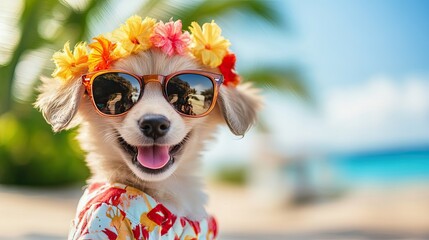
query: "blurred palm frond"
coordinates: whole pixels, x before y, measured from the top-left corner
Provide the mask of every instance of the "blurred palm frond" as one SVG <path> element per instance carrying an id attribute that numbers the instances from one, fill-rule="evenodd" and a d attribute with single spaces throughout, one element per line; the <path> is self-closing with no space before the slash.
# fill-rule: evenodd
<path id="1" fill-rule="evenodd" d="M 0 67 L 0 75 L 3 79 L 0 83 L 0 114 L 9 111 L 13 102 L 12 87 L 15 80 L 16 69 L 23 57 L 30 52 L 43 47 L 55 48 L 59 48 L 64 39 L 70 39 L 72 43 L 82 38 L 87 32 L 87 27 L 86 20 L 89 14 L 94 8 L 98 8 L 104 4 L 105 0 L 91 1 L 84 11 L 79 11 L 66 6 L 57 1 L 46 1 L 42 4 L 36 0 L 25 0 L 23 3 L 23 10 L 19 20 L 20 36 L 13 48 L 13 54 L 8 63 Z M 43 33 L 46 30 L 52 30 L 48 28 L 55 28 L 56 32 L 48 34 Z M 58 24 L 57 28 L 53 27 L 53 22 Z M 34 80 L 38 76 L 34 76 Z"/>
<path id="2" fill-rule="evenodd" d="M 307 87 L 304 82 L 304 78 L 299 68 L 293 67 L 284 68 L 272 67 L 262 67 L 243 73 L 244 80 L 253 82 L 256 85 L 264 89 L 271 90 L 279 91 L 285 93 L 291 93 L 305 100 L 311 100 L 311 95 Z"/>

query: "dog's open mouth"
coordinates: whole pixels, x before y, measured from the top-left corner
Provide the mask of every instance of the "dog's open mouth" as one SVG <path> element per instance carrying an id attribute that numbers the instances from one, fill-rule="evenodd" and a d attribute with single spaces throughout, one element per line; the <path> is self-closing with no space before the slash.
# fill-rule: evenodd
<path id="1" fill-rule="evenodd" d="M 154 174 L 163 172 L 171 166 L 174 162 L 176 156 L 180 153 L 189 137 L 189 133 L 179 144 L 168 146 L 170 145 L 161 145 L 153 144 L 155 145 L 137 146 L 133 146 L 129 144 L 121 137 L 118 138 L 118 141 L 127 153 L 129 153 L 132 157 L 132 161 L 134 165 L 143 171 Z"/>

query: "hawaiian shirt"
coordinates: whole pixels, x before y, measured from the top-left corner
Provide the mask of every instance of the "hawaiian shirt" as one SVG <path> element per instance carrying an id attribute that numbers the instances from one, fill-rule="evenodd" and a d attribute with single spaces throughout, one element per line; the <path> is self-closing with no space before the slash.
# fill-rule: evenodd
<path id="1" fill-rule="evenodd" d="M 188 240 L 193 239 L 215 239 L 217 235 L 217 223 L 213 217 L 209 217 L 200 221 L 193 221 L 185 217 L 180 217 L 173 214 L 163 205 L 145 193 L 135 188 L 121 184 L 116 183 L 112 184 L 108 183 L 96 183 L 88 186 L 79 202 L 76 216 L 72 223 L 68 239 L 70 240 L 105 239 L 113 240 L 132 239 L 142 240 L 143 239 L 184 239 Z"/>

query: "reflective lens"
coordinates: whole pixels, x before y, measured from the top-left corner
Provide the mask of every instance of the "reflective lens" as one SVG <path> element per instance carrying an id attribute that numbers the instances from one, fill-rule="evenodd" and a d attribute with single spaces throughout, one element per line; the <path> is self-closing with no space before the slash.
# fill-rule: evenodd
<path id="1" fill-rule="evenodd" d="M 166 95 L 168 100 L 177 111 L 183 114 L 190 115 L 201 115 L 207 112 L 210 108 L 213 102 L 214 92 L 214 87 L 213 83 L 210 78 L 199 74 L 184 73 L 175 76 L 169 80 L 166 86 Z"/>
<path id="2" fill-rule="evenodd" d="M 131 75 L 124 73 L 105 73 L 98 76 L 93 80 L 92 87 L 92 91 L 93 99 L 97 108 L 103 113 L 110 115 L 114 115 L 121 114 L 127 111 L 138 101 L 142 91 L 140 83 L 138 79 Z"/>

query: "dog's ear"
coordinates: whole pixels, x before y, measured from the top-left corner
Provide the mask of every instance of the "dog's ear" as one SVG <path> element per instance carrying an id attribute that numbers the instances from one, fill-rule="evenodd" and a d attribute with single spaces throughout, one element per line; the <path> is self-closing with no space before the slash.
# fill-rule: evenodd
<path id="1" fill-rule="evenodd" d="M 80 79 L 76 79 L 69 81 L 66 83 L 60 81 L 60 80 L 42 77 L 42 84 L 39 88 L 39 94 L 34 106 L 41 111 L 45 119 L 51 126 L 54 132 L 56 132 L 73 127 L 76 124 L 70 124 L 76 113 L 84 91 L 84 87 L 82 84 Z"/>
<path id="2" fill-rule="evenodd" d="M 243 136 L 256 120 L 258 111 L 262 106 L 262 100 L 259 94 L 259 90 L 251 86 L 248 82 L 247 84 L 241 84 L 236 87 L 229 87 L 221 86 L 219 91 L 218 102 L 222 115 L 230 129 L 232 133 L 239 136 Z"/>

